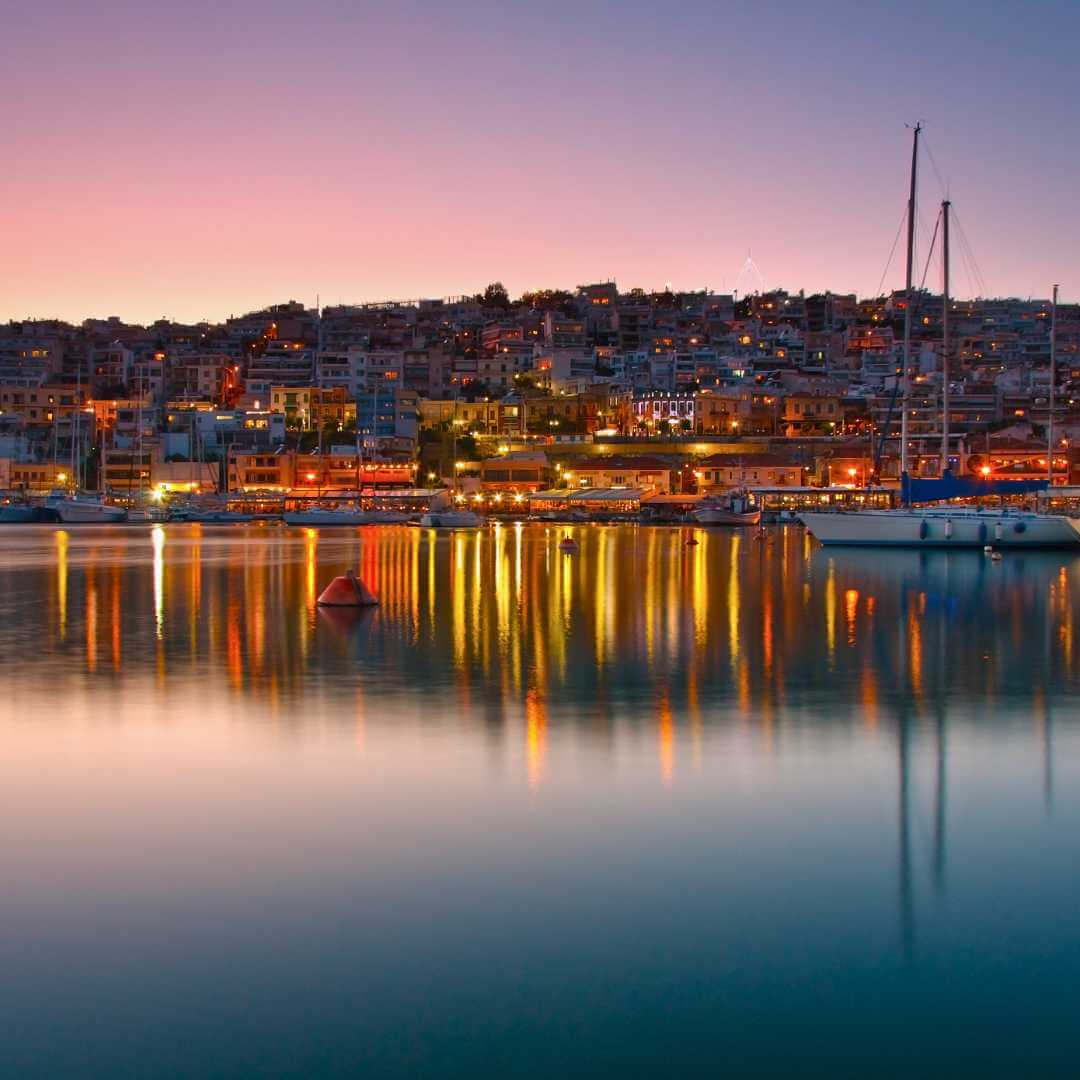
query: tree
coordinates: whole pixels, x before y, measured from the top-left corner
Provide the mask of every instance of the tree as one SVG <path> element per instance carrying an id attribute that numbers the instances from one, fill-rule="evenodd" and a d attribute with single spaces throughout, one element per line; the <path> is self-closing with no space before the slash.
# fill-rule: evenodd
<path id="1" fill-rule="evenodd" d="M 573 300 L 572 294 L 565 290 L 557 289 L 542 289 L 524 293 L 521 297 L 521 303 L 533 309 L 547 310 L 564 309 L 564 306 Z"/>
<path id="2" fill-rule="evenodd" d="M 509 295 L 504 285 L 500 282 L 495 282 L 488 285 L 484 291 L 475 297 L 476 301 L 486 307 L 492 307 L 507 311 L 511 305 Z"/>
<path id="3" fill-rule="evenodd" d="M 459 435 L 456 441 L 456 451 L 459 459 L 475 460 L 479 460 L 480 456 L 477 443 L 475 437 L 469 434 Z"/>

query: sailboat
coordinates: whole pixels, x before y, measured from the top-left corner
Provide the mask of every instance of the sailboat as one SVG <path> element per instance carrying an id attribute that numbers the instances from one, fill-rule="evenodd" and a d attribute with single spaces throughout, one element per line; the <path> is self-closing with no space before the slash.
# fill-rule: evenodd
<path id="1" fill-rule="evenodd" d="M 901 451 L 901 489 L 903 508 L 897 509 L 826 512 L 801 512 L 800 517 L 811 534 L 823 545 L 979 548 L 988 547 L 1080 547 L 1080 522 L 1069 518 L 1013 508 L 986 509 L 969 505 L 912 506 L 911 503 L 939 503 L 948 499 L 1031 493 L 1045 488 L 1048 481 L 993 481 L 953 477 L 948 468 L 948 371 L 947 318 L 948 296 L 948 199 L 942 205 L 945 228 L 945 341 L 943 349 L 943 405 L 942 472 L 938 480 L 912 478 L 908 472 L 908 426 L 910 410 L 910 361 L 913 295 L 912 280 L 919 139 L 921 124 L 914 127 L 907 223 L 907 245 L 902 390 Z M 1052 370 L 1054 340 L 1051 336 Z"/>

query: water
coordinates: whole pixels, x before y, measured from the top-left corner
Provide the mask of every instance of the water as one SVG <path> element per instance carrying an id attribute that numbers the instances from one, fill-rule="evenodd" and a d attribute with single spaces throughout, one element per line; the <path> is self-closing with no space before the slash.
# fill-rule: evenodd
<path id="1" fill-rule="evenodd" d="M 823 551 L 799 530 L 700 532 L 696 548 L 677 529 L 514 527 L 448 535 L 403 528 L 332 531 L 175 526 L 0 529 L 0 1072 L 5 1076 L 272 1076 L 1065 1075 L 1076 1072 L 1075 1010 L 1080 1002 L 1080 727 L 1076 708 L 1079 560 L 1063 555 Z M 352 565 L 383 600 L 378 610 L 355 614 L 316 609 L 322 585 Z M 561 556 L 556 544 L 569 531 L 580 539 L 580 555 Z"/>

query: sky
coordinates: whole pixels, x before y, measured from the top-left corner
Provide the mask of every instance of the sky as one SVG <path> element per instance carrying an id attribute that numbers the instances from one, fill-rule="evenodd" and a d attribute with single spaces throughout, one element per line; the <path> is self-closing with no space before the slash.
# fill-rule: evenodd
<path id="1" fill-rule="evenodd" d="M 899 3 L 551 2 L 213 2 L 67 3 L 0 0 L 0 320 L 29 317 L 213 320 L 288 299 L 330 303 L 459 295 L 501 279 L 511 292 L 615 279 L 621 287 L 744 289 L 758 282 L 743 269 L 750 255 L 766 288 L 869 292 L 903 285 L 903 241 L 888 264 L 905 205 L 912 121 L 925 124 L 919 231 L 923 258 L 945 184 L 979 272 L 954 258 L 954 294 L 1044 296 L 1060 281 L 1063 300 L 1080 296 L 1080 226 L 1074 196 L 1080 171 L 1075 58 L 1080 47 L 1080 3 Z M 941 272 L 931 265 L 926 284 L 938 286 Z"/>

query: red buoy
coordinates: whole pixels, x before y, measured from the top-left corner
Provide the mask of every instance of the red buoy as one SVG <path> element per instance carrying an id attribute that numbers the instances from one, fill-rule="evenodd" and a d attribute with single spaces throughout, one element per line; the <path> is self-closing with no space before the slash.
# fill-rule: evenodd
<path id="1" fill-rule="evenodd" d="M 345 574 L 334 578 L 318 598 L 317 605 L 344 607 L 366 607 L 378 605 L 379 601 L 363 583 L 358 579 L 353 571 L 349 570 Z"/>

